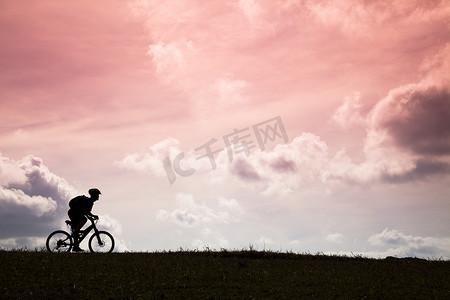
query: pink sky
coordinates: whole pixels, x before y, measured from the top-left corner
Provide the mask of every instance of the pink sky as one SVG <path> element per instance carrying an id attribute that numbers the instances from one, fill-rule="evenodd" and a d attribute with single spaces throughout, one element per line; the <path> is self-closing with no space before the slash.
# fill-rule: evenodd
<path id="1" fill-rule="evenodd" d="M 370 256 L 401 255 L 450 258 L 450 208 L 448 183 L 450 170 L 450 65 L 450 6 L 447 1 L 339 1 L 155 1 L 44 1 L 20 2 L 0 1 L 0 96 L 0 208 L 0 246 L 38 246 L 51 229 L 62 225 L 68 199 L 96 185 L 103 191 L 102 201 L 94 207 L 120 241 L 120 249 L 147 250 L 187 248 L 242 248 L 251 244 L 276 250 L 313 251 L 340 253 L 363 253 Z M 254 147 L 249 155 L 235 153 L 231 162 L 225 151 L 215 156 L 218 168 L 212 169 L 207 159 L 195 159 L 205 153 L 194 150 L 215 138 L 214 149 L 224 148 L 224 136 L 280 115 L 290 141 L 276 140 L 264 152 Z M 169 183 L 162 161 L 167 157 L 172 161 L 184 151 L 183 169 L 196 168 L 196 173 Z M 10 233 L 12 225 L 20 228 Z"/>

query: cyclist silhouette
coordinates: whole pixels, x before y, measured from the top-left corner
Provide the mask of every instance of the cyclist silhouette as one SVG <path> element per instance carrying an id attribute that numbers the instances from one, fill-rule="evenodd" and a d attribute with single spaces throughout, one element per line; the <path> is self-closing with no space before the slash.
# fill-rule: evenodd
<path id="1" fill-rule="evenodd" d="M 99 200 L 99 196 L 101 193 L 97 188 L 93 188 L 88 191 L 90 197 L 82 195 L 78 196 L 74 198 L 69 201 L 69 206 L 68 215 L 71 221 L 71 225 L 73 230 L 72 236 L 74 240 L 74 244 L 73 251 L 85 251 L 79 247 L 79 243 L 78 239 L 80 230 L 84 226 L 87 221 L 87 218 L 98 219 L 98 216 L 91 213 L 92 208 L 95 201 Z"/>

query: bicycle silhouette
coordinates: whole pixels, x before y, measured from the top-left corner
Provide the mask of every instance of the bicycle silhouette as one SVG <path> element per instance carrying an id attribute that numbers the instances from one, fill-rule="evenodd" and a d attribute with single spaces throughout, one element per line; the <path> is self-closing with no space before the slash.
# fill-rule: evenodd
<path id="1" fill-rule="evenodd" d="M 91 252 L 108 253 L 113 251 L 115 244 L 113 236 L 109 233 L 105 231 L 99 231 L 96 226 L 97 220 L 88 217 L 92 224 L 84 230 L 79 230 L 79 242 L 80 244 L 93 229 L 95 231 L 89 239 L 88 245 Z M 56 230 L 49 235 L 46 242 L 46 247 L 49 252 L 70 252 L 74 245 L 74 242 L 71 234 L 63 230 Z M 73 234 L 72 224 L 70 220 L 66 220 L 65 222 L 71 230 Z"/>

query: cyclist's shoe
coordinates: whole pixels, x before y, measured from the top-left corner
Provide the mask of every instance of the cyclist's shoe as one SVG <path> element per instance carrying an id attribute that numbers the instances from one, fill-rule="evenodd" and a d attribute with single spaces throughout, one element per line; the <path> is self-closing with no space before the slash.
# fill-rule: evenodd
<path id="1" fill-rule="evenodd" d="M 74 246 L 72 250 L 74 252 L 83 252 L 85 251 L 78 246 Z"/>

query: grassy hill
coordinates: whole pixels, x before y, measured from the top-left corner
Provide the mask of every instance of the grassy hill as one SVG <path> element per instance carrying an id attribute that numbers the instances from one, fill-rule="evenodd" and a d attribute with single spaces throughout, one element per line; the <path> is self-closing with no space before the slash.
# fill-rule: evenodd
<path id="1" fill-rule="evenodd" d="M 0 299 L 29 298 L 35 299 L 58 298 L 82 299 L 87 298 L 103 299 L 108 298 L 122 299 L 126 298 L 163 299 L 171 298 L 222 299 L 258 299 L 329 298 L 359 299 L 363 298 L 394 299 L 450 299 L 450 261 L 430 261 L 415 259 L 375 259 L 265 252 L 248 251 L 194 252 L 137 253 L 117 253 L 109 254 L 75 253 L 53 254 L 44 252 L 16 251 L 0 251 Z"/>

